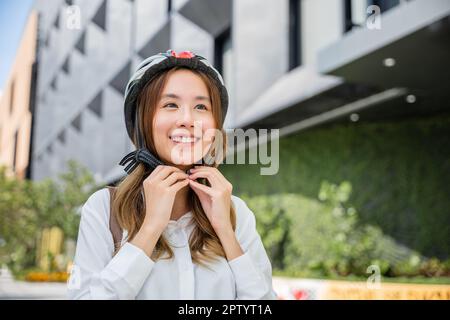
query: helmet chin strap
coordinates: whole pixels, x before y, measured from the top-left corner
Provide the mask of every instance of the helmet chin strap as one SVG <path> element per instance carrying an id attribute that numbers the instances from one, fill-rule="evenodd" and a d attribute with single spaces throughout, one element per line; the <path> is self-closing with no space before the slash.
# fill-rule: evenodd
<path id="1" fill-rule="evenodd" d="M 138 113 L 136 110 L 135 123 L 135 128 L 137 135 L 137 149 L 131 152 L 124 157 L 119 163 L 122 167 L 128 163 L 128 165 L 123 169 L 128 173 L 126 174 L 131 174 L 139 164 L 139 163 L 143 163 L 146 167 L 150 169 L 150 172 L 154 170 L 158 165 L 163 165 L 163 162 L 155 156 L 145 147 L 139 125 L 138 117 Z"/>

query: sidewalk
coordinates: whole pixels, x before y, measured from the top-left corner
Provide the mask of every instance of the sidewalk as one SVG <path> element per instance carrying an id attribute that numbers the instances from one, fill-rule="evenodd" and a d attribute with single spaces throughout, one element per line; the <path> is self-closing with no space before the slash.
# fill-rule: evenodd
<path id="1" fill-rule="evenodd" d="M 8 269 L 2 268 L 0 271 L 0 300 L 7 299 L 30 299 L 37 300 L 42 299 L 61 300 L 66 299 L 66 283 L 39 283 L 20 281 L 15 281 Z"/>

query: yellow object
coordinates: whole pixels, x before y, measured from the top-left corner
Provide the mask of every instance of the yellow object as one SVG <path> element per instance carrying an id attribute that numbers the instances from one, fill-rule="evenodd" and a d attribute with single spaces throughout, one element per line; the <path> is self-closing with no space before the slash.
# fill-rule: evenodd
<path id="1" fill-rule="evenodd" d="M 313 279 L 302 279 L 279 277 L 273 277 L 273 285 L 279 300 L 381 300 L 450 300 L 450 285 L 446 284 L 421 284 L 384 282 L 383 277 L 376 282 L 366 281 L 325 280 Z"/>
<path id="2" fill-rule="evenodd" d="M 327 285 L 321 298 L 324 299 L 333 299 L 358 300 L 362 299 L 367 300 L 450 300 L 450 285 L 409 284 L 385 283 L 380 283 L 379 288 L 371 288 L 364 282 L 355 282 L 327 281 Z"/>
<path id="3" fill-rule="evenodd" d="M 61 253 L 61 249 L 63 241 L 63 232 L 60 228 L 56 227 L 52 227 L 50 228 L 46 228 L 42 230 L 37 252 L 37 264 L 40 269 L 47 271 L 49 271 L 53 262 L 54 264 L 54 258 Z"/>
<path id="4" fill-rule="evenodd" d="M 69 275 L 67 272 L 56 272 L 52 273 L 38 272 L 30 272 L 25 276 L 25 280 L 29 281 L 40 282 L 67 282 Z"/>

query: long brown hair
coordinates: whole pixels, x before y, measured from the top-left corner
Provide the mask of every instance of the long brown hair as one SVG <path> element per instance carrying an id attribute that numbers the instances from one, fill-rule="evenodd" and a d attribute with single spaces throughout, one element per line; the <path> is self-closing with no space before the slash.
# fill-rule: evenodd
<path id="1" fill-rule="evenodd" d="M 150 173 L 143 164 L 139 164 L 134 171 L 119 182 L 115 194 L 112 212 L 116 214 L 117 221 L 122 228 L 128 231 L 128 242 L 134 238 L 142 225 L 145 215 L 145 205 L 143 197 L 143 182 Z M 188 199 L 193 215 L 194 228 L 189 239 L 189 245 L 193 262 L 207 267 L 207 262 L 212 262 L 218 257 L 226 258 L 223 247 L 203 209 L 198 197 L 193 190 L 189 188 Z M 139 125 L 144 132 L 143 137 L 144 143 L 148 150 L 157 155 L 153 138 L 153 130 L 152 126 L 157 104 L 161 96 L 164 87 L 170 75 L 183 67 L 176 67 L 158 74 L 146 84 L 138 98 L 138 117 Z M 199 71 L 188 69 L 202 78 L 208 89 L 212 104 L 212 112 L 216 125 L 216 129 L 220 130 L 222 137 L 222 155 L 226 154 L 226 135 L 222 125 L 222 108 L 219 90 L 212 79 L 206 74 Z M 173 251 L 162 233 L 152 254 L 152 259 L 158 260 L 165 252 L 170 260 L 173 256 Z M 222 160 L 213 147 L 207 155 L 215 160 L 210 166 L 218 167 Z M 231 204 L 230 217 L 234 231 L 236 227 L 236 216 L 233 204 Z M 137 143 L 136 136 L 132 140 L 135 146 Z"/>

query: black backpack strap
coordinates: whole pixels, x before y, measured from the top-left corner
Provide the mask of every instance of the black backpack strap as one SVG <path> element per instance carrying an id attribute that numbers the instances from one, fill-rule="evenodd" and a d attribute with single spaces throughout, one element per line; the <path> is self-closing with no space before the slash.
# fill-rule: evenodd
<path id="1" fill-rule="evenodd" d="M 118 223 L 115 212 L 113 210 L 113 202 L 116 189 L 117 188 L 108 186 L 108 189 L 110 193 L 110 213 L 109 226 L 111 234 L 112 234 L 114 246 L 114 252 L 115 254 L 118 250 L 120 248 L 123 234 L 123 230 L 122 229 Z"/>

